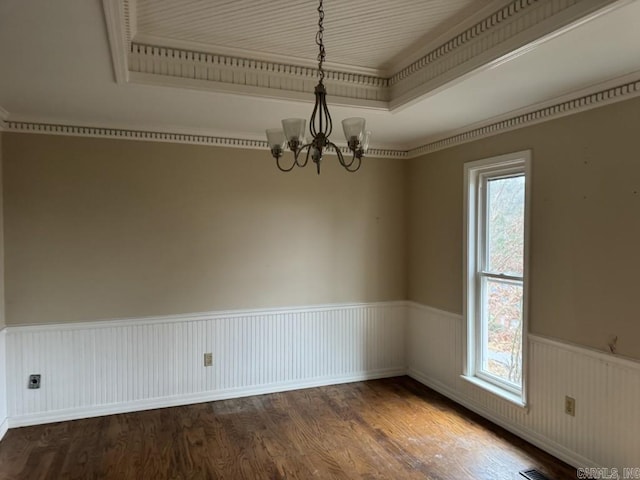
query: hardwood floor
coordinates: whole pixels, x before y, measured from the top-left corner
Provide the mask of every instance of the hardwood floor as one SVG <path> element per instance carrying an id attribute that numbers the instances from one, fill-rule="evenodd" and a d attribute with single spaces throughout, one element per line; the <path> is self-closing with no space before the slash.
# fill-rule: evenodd
<path id="1" fill-rule="evenodd" d="M 0 479 L 230 479 L 456 479 L 522 479 L 517 471 L 536 467 L 553 479 L 576 478 L 574 469 L 407 377 L 399 377 L 186 406 L 14 429 L 10 430 L 0 444 Z"/>

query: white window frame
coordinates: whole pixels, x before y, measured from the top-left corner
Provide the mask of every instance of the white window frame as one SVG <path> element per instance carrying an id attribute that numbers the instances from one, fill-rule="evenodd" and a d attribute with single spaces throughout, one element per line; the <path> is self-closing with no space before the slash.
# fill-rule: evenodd
<path id="1" fill-rule="evenodd" d="M 527 407 L 528 356 L 528 290 L 529 236 L 531 164 L 531 151 L 527 150 L 465 163 L 464 168 L 464 206 L 465 210 L 464 221 L 464 298 L 463 305 L 465 320 L 465 339 L 463 364 L 464 368 L 462 378 L 521 407 Z M 489 178 L 498 178 L 516 174 L 524 174 L 525 184 L 524 239 L 524 250 L 522 283 L 523 287 L 522 322 L 522 388 L 518 389 L 498 378 L 493 378 L 480 371 L 478 345 L 482 338 L 478 333 L 481 323 L 479 310 L 481 305 L 480 277 L 488 275 L 481 272 L 482 263 L 481 256 L 484 252 L 485 198 L 480 187 Z M 498 277 L 509 281 L 508 275 Z"/>

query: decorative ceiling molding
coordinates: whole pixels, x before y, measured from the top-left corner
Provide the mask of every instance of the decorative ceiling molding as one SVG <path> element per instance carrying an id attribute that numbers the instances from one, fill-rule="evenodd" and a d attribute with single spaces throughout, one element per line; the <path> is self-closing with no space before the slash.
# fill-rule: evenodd
<path id="1" fill-rule="evenodd" d="M 609 104 L 626 100 L 640 96 L 640 72 L 628 76 L 623 84 L 618 82 L 612 86 L 598 89 L 590 88 L 591 93 L 584 93 L 578 96 L 574 94 L 565 96 L 566 100 L 547 102 L 543 105 L 529 107 L 521 113 L 514 113 L 501 119 L 488 120 L 481 125 L 472 126 L 452 135 L 425 144 L 407 151 L 407 157 L 412 158 L 502 133 L 578 113 Z M 615 82 L 607 82 L 608 86 Z"/>
<path id="2" fill-rule="evenodd" d="M 615 4 L 615 0 L 516 0 L 447 41 L 407 67 L 392 75 L 389 80 L 391 110 L 402 107 L 422 96 L 434 91 L 446 84 L 463 78 L 470 73 L 479 69 L 492 67 L 495 63 L 520 55 L 522 49 L 531 50 L 553 36 L 566 32 L 579 20 L 602 14 L 607 11 L 606 7 Z"/>
<path id="3" fill-rule="evenodd" d="M 332 103 L 395 110 L 481 68 L 486 67 L 515 51 L 526 48 L 566 29 L 576 22 L 620 1 L 612 0 L 514 0 L 462 32 L 452 32 L 449 39 L 406 67 L 391 73 L 388 77 L 363 74 L 361 69 L 328 71 L 327 87 Z M 130 82 L 246 94 L 300 100 L 302 94 L 312 93 L 317 79 L 316 69 L 307 65 L 290 64 L 257 58 L 250 58 L 192 50 L 178 47 L 143 44 L 135 40 L 135 5 L 127 0 L 103 0 L 105 15 L 116 79 L 120 83 Z"/>
<path id="4" fill-rule="evenodd" d="M 135 29 L 135 25 L 132 19 L 135 18 L 128 0 L 112 1 L 114 0 L 103 0 L 103 7 L 105 15 L 105 19 L 110 46 L 115 79 L 117 83 L 124 83 L 129 82 L 128 55 L 130 49 L 131 37 Z"/>
<path id="5" fill-rule="evenodd" d="M 196 52 L 165 47 L 144 45 L 133 42 L 130 48 L 128 64 L 130 73 L 154 75 L 161 77 L 152 83 L 164 85 L 176 85 L 175 79 L 197 80 L 203 89 L 229 91 L 237 92 L 239 87 L 246 89 L 246 93 L 283 97 L 282 93 L 312 93 L 317 82 L 317 68 Z M 333 98 L 338 97 L 357 101 L 356 104 L 380 108 L 388 101 L 388 83 L 386 79 L 369 75 L 327 70 L 325 80 L 328 92 Z M 189 88 L 198 84 L 189 83 Z M 173 76 L 173 80 L 162 80 Z M 135 79 L 146 78 L 137 75 Z"/>
<path id="6" fill-rule="evenodd" d="M 9 120 L 5 122 L 5 129 L 10 132 L 22 133 L 104 138 L 147 141 L 189 144 L 263 150 L 268 151 L 268 143 L 263 140 L 247 139 L 197 134 L 179 133 L 145 130 L 135 130 L 131 129 L 57 124 Z M 406 157 L 407 152 L 403 150 L 383 149 L 371 148 L 367 155 L 371 157 L 398 158 Z M 351 153 L 347 147 L 341 147 L 342 153 Z"/>
<path id="7" fill-rule="evenodd" d="M 473 125 L 461 130 L 411 149 L 397 149 L 371 148 L 367 154 L 371 157 L 396 158 L 401 159 L 418 157 L 430 153 L 513 130 L 563 117 L 640 96 L 640 71 L 635 73 L 547 102 L 478 124 Z M 152 130 L 56 124 L 43 122 L 10 120 L 6 119 L 7 112 L 0 108 L 0 121 L 4 113 L 5 122 L 0 122 L 0 128 L 9 132 L 107 138 L 192 144 L 250 149 L 261 149 L 268 153 L 267 141 L 235 137 L 225 137 L 201 134 L 180 133 Z M 340 147 L 344 153 L 350 153 L 346 147 Z"/>

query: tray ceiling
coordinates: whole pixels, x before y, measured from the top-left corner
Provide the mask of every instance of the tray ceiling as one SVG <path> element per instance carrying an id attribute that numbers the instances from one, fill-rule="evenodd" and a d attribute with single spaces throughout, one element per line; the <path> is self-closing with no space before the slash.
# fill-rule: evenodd
<path id="1" fill-rule="evenodd" d="M 309 118 L 316 81 L 315 39 L 316 1 L 115 0 L 3 0 L 0 4 L 0 55 L 3 73 L 0 77 L 0 130 L 98 136 L 265 148 L 264 130 L 278 125 L 283 117 Z M 325 0 L 328 56 L 327 86 L 329 107 L 335 122 L 351 116 L 363 116 L 372 132 L 372 154 L 400 158 L 640 95 L 640 29 L 640 0 L 450 0 L 396 1 Z"/>
<path id="2" fill-rule="evenodd" d="M 274 0 L 268 1 L 242 0 L 138 0 L 131 5 L 136 23 L 134 41 L 166 45 L 177 44 L 215 53 L 238 53 L 253 59 L 270 59 L 277 56 L 294 63 L 314 61 L 317 55 L 315 36 L 317 28 L 317 0 Z M 325 42 L 327 49 L 328 61 L 343 68 L 362 67 L 381 72 L 389 68 L 403 58 L 483 10 L 494 2 L 479 2 L 475 0 L 406 0 L 384 1 L 358 0 L 325 0 Z"/>
<path id="3" fill-rule="evenodd" d="M 550 36 L 567 29 L 606 6 L 616 4 L 614 0 L 402 0 L 388 2 L 326 0 L 327 91 L 335 104 L 389 110 L 402 108 L 451 84 L 533 46 Z M 314 0 L 233 0 L 103 0 L 117 81 L 207 90 L 303 101 L 312 92 L 317 81 L 315 37 L 318 7 Z"/>

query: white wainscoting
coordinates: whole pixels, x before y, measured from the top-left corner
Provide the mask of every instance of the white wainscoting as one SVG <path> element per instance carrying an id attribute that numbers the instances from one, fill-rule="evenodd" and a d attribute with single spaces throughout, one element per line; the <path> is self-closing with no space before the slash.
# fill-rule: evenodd
<path id="1" fill-rule="evenodd" d="M 6 365 L 6 328 L 0 329 L 0 440 L 3 438 L 8 428 L 8 417 L 7 404 L 8 396 L 6 376 L 7 372 Z"/>
<path id="2" fill-rule="evenodd" d="M 640 363 L 605 353 L 556 341 L 529 334 L 529 409 L 520 408 L 481 389 L 460 378 L 462 370 L 463 321 L 462 316 L 410 302 L 407 323 L 407 359 L 409 375 L 576 467 L 617 467 L 640 467 Z M 565 394 L 576 399 L 576 414 L 573 418 L 564 413 Z"/>
<path id="3" fill-rule="evenodd" d="M 396 375 L 406 373 L 405 340 L 406 302 L 386 302 L 286 309 L 239 311 L 89 323 L 7 328 L 8 410 L 10 427 L 177 405 Z M 35 373 L 42 374 L 41 389 L 27 390 L 28 375 Z M 204 352 L 213 353 L 213 367 L 203 367 Z"/>
<path id="4" fill-rule="evenodd" d="M 412 377 L 577 467 L 637 467 L 640 457 L 640 363 L 529 334 L 529 409 L 522 409 L 461 379 L 463 338 L 463 317 L 407 301 L 284 309 L 218 312 L 204 314 L 25 327 L 9 327 L 0 332 L 0 436 L 11 427 L 193 403 L 403 374 L 408 371 Z M 564 395 L 576 398 L 576 417 L 564 415 Z M 26 389 L 30 373 L 42 374 L 41 390 Z M 203 367 L 203 353 L 213 352 L 213 367 Z"/>

